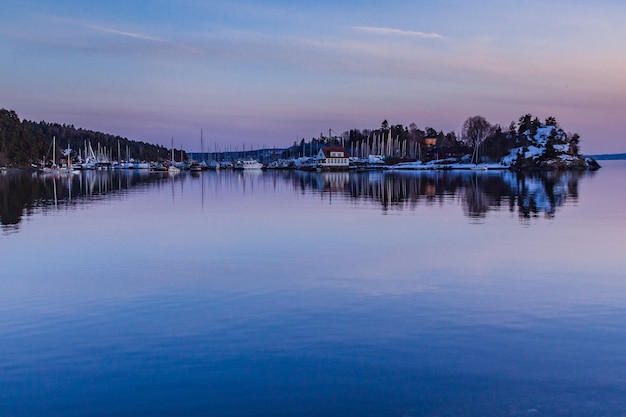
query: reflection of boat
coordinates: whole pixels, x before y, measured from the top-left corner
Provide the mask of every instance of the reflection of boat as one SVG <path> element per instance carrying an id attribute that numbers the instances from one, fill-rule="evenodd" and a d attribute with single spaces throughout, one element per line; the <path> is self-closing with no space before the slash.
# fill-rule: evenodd
<path id="1" fill-rule="evenodd" d="M 71 167 L 70 165 L 69 167 L 65 166 L 67 167 L 62 167 L 58 169 L 58 172 L 61 173 L 71 174 L 75 173 L 79 173 L 80 171 Z"/>
<path id="2" fill-rule="evenodd" d="M 263 168 L 263 164 L 255 160 L 249 159 L 251 160 L 241 160 L 237 161 L 234 168 L 237 169 L 243 169 L 245 170 L 250 169 L 254 169 L 258 170 Z"/>

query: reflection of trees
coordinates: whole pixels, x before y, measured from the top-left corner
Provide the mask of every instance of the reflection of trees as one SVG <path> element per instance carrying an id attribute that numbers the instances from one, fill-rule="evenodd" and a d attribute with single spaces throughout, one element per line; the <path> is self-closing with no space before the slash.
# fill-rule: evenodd
<path id="1" fill-rule="evenodd" d="M 156 175 L 141 171 L 88 171 L 78 174 L 43 174 L 19 173 L 0 176 L 0 222 L 4 230 L 17 227 L 24 215 L 29 216 L 36 211 L 70 208 L 77 205 L 122 195 L 129 189 L 138 187 L 158 184 L 167 178 L 162 175 Z"/>
<path id="2" fill-rule="evenodd" d="M 0 220 L 3 226 L 16 225 L 20 222 L 24 211 L 31 212 L 37 198 L 42 193 L 42 187 L 35 187 L 30 178 L 30 174 L 21 174 L 19 175 L 3 175 L 0 179 Z"/>
<path id="3" fill-rule="evenodd" d="M 485 217 L 492 203 L 490 199 L 483 191 L 483 182 L 479 175 L 474 175 L 469 178 L 469 182 L 460 192 L 461 199 L 465 213 L 470 217 L 475 218 L 481 218 Z"/>
<path id="4" fill-rule="evenodd" d="M 337 173 L 335 177 L 312 173 L 295 173 L 291 178 L 294 183 L 294 187 L 303 192 L 307 189 L 319 192 L 341 192 L 353 201 L 370 200 L 379 203 L 385 212 L 391 210 L 414 210 L 421 205 L 443 204 L 447 201 L 459 200 L 466 216 L 473 218 L 483 218 L 491 210 L 507 209 L 512 212 L 517 211 L 520 217 L 527 218 L 543 213 L 548 216 L 553 216 L 557 208 L 563 205 L 566 199 L 578 199 L 578 181 L 584 173 L 576 171 L 529 173 L 518 174 L 510 171 L 494 171 L 486 172 L 442 170 L 438 171 L 420 171 L 410 172 L 402 171 L 354 173 Z"/>
<path id="5" fill-rule="evenodd" d="M 16 228 L 24 215 L 28 216 L 36 211 L 69 208 L 77 205 L 104 199 L 119 198 L 131 189 L 136 190 L 142 187 L 173 187 L 174 183 L 180 183 L 181 188 L 186 178 L 202 180 L 203 188 L 206 180 L 209 193 L 234 192 L 254 193 L 257 188 L 265 191 L 276 190 L 279 184 L 286 185 L 298 193 L 320 193 L 331 201 L 337 197 L 355 202 L 369 201 L 380 205 L 385 213 L 394 210 L 414 210 L 420 206 L 444 205 L 459 202 L 466 216 L 477 219 L 483 218 L 491 211 L 506 210 L 517 213 L 522 218 L 531 218 L 539 215 L 554 216 L 557 209 L 569 199 L 576 201 L 578 197 L 578 181 L 582 176 L 594 174 L 575 171 L 560 172 L 518 173 L 507 171 L 376 171 L 359 173 L 349 172 L 336 172 L 320 173 L 287 170 L 261 173 L 207 172 L 200 175 L 179 175 L 157 174 L 141 171 L 85 172 L 75 175 L 38 175 L 25 173 L 0 176 L 0 221 L 5 231 Z"/>
<path id="6" fill-rule="evenodd" d="M 517 205 L 520 216 L 526 218 L 535 216 L 540 213 L 544 213 L 549 216 L 553 216 L 555 214 L 557 207 L 562 206 L 567 198 L 572 198 L 575 202 L 578 198 L 578 181 L 584 173 L 577 171 L 567 171 L 565 172 L 555 171 L 532 174 L 518 174 L 515 178 L 515 183 L 511 180 L 511 188 L 515 187 L 517 199 Z"/>
<path id="7" fill-rule="evenodd" d="M 472 218 L 484 218 L 489 211 L 506 209 L 512 212 L 517 211 L 522 218 L 531 217 L 541 213 L 551 216 L 568 199 L 576 200 L 578 196 L 578 182 L 582 175 L 593 175 L 577 171 L 556 172 L 518 173 L 507 171 L 478 171 L 428 170 L 430 171 L 374 171 L 358 173 L 338 172 L 321 173 L 298 171 L 279 171 L 267 173 L 261 177 L 259 181 L 284 181 L 291 184 L 292 188 L 299 193 L 313 192 L 347 198 L 355 202 L 368 200 L 378 203 L 385 212 L 392 210 L 414 210 L 420 206 L 442 205 L 459 200 L 465 214 Z"/>
<path id="8" fill-rule="evenodd" d="M 354 180 L 350 182 L 350 197 L 355 200 L 362 198 L 368 198 L 380 203 L 384 210 L 401 210 L 405 208 L 413 209 L 420 204 L 433 204 L 442 203 L 448 195 L 454 195 L 460 184 L 457 178 L 446 171 L 430 171 L 417 173 L 391 172 L 377 172 L 355 175 Z"/>

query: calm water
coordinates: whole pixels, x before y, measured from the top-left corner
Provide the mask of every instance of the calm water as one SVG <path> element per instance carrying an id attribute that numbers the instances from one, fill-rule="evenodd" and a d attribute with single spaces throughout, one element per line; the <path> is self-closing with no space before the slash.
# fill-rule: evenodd
<path id="1" fill-rule="evenodd" d="M 10 175 L 0 176 L 0 416 L 625 416 L 626 405 L 626 163 L 607 161 L 599 172 L 520 177 L 508 172 L 342 173 L 326 174 L 291 172 L 185 174 L 174 176 L 131 173 L 86 173 L 69 177 Z"/>

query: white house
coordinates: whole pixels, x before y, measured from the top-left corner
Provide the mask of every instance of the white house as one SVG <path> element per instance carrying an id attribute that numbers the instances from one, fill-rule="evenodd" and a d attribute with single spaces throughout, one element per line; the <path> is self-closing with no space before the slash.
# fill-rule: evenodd
<path id="1" fill-rule="evenodd" d="M 320 149 L 317 158 L 317 164 L 319 168 L 326 169 L 349 169 L 349 157 L 347 153 L 343 147 L 325 147 Z"/>

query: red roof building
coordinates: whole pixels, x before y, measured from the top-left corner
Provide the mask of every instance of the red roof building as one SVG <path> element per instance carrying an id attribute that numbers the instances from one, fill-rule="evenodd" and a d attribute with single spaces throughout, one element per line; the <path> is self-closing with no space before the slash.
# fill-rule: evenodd
<path id="1" fill-rule="evenodd" d="M 349 166 L 349 157 L 344 147 L 325 147 L 321 148 L 317 155 L 318 167 L 322 168 L 335 169 L 347 169 Z"/>

